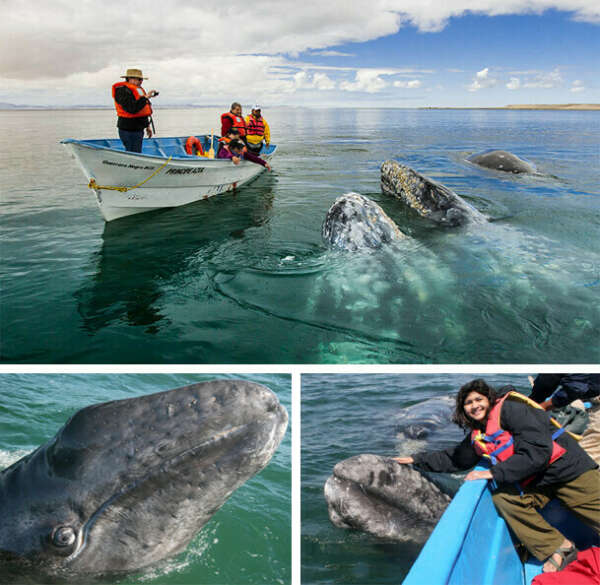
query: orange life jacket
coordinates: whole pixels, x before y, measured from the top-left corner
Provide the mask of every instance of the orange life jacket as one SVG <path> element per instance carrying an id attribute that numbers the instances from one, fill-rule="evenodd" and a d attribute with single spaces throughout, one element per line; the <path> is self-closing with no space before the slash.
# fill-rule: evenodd
<path id="1" fill-rule="evenodd" d="M 129 118 L 147 117 L 152 115 L 152 109 L 149 101 L 138 113 L 129 113 L 119 104 L 115 101 L 115 93 L 117 88 L 124 86 L 130 89 L 136 101 L 146 96 L 146 92 L 141 86 L 137 86 L 126 81 L 114 83 L 112 89 L 112 95 L 117 113 L 118 117 Z"/>
<path id="2" fill-rule="evenodd" d="M 471 442 L 476 452 L 492 465 L 506 460 L 514 454 L 513 437 L 509 432 L 502 429 L 500 425 L 501 408 L 505 400 L 510 399 L 521 401 L 535 408 L 542 409 L 540 405 L 529 398 L 517 392 L 511 391 L 504 395 L 492 408 L 488 416 L 485 433 L 474 429 L 471 434 Z M 552 435 L 552 451 L 548 465 L 552 464 L 566 452 L 565 448 L 556 443 L 555 439 L 566 430 L 557 421 L 551 418 L 551 422 L 558 428 Z M 522 486 L 526 485 L 535 479 L 535 474 L 519 482 Z"/>
<path id="3" fill-rule="evenodd" d="M 201 143 L 199 139 L 195 136 L 190 136 L 186 141 L 185 145 L 185 149 L 186 153 L 191 155 L 196 154 L 199 156 L 204 156 L 204 151 Z"/>
<path id="4" fill-rule="evenodd" d="M 251 135 L 264 136 L 265 128 L 264 121 L 262 116 L 257 120 L 252 114 L 246 122 L 247 131 L 247 135 Z"/>
<path id="5" fill-rule="evenodd" d="M 242 138 L 246 136 L 246 126 L 244 118 L 240 116 L 237 116 L 230 112 L 223 113 L 221 116 L 222 129 L 223 127 L 224 119 L 227 118 L 231 119 L 232 122 L 231 126 L 238 129 Z"/>

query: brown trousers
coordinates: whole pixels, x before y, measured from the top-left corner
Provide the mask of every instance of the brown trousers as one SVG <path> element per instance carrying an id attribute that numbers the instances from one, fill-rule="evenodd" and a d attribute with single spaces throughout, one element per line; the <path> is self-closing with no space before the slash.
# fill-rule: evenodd
<path id="1" fill-rule="evenodd" d="M 600 470 L 593 469 L 566 483 L 551 485 L 529 490 L 525 489 L 521 496 L 516 489 L 507 488 L 494 494 L 493 500 L 499 512 L 506 521 L 517 538 L 537 560 L 543 561 L 552 555 L 563 543 L 564 537 L 558 530 L 547 523 L 537 510 L 543 508 L 552 498 L 556 497 L 579 518 L 600 534 Z"/>

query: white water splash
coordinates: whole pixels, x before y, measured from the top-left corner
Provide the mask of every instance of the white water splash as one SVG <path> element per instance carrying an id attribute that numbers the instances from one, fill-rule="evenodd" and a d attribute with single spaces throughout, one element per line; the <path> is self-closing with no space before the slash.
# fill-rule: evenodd
<path id="1" fill-rule="evenodd" d="M 0 449 L 0 471 L 8 467 L 31 452 L 26 450 L 18 450 L 12 451 L 4 450 Z"/>

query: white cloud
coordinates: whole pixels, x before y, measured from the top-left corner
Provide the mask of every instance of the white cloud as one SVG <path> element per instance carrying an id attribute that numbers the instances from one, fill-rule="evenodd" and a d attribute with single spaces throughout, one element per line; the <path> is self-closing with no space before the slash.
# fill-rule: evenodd
<path id="1" fill-rule="evenodd" d="M 583 81 L 579 80 L 575 80 L 574 82 L 573 80 L 572 86 L 570 89 L 571 92 L 576 93 L 580 92 L 585 91 L 585 87 Z"/>
<path id="2" fill-rule="evenodd" d="M 322 51 L 315 51 L 311 54 L 314 55 L 330 57 L 352 57 L 356 55 L 352 53 L 347 53 L 339 51 L 331 50 L 324 50 Z"/>
<path id="3" fill-rule="evenodd" d="M 293 75 L 294 85 L 296 89 L 308 89 L 327 90 L 331 90 L 335 88 L 335 82 L 330 79 L 326 74 L 318 72 L 313 74 L 311 78 L 308 72 L 303 70 Z"/>
<path id="4" fill-rule="evenodd" d="M 467 89 L 472 92 L 492 87 L 496 85 L 498 81 L 496 78 L 490 77 L 489 72 L 489 68 L 485 67 L 482 71 L 477 72 L 472 82 Z"/>
<path id="5" fill-rule="evenodd" d="M 594 0 L 481 0 L 370 0 L 367 8 L 363 2 L 307 0 L 298 3 L 287 0 L 260 0 L 260 18 L 256 16 L 257 4 L 243 0 L 204 0 L 196 4 L 185 0 L 129 0 L 125 11 L 122 0 L 50 0 L 42 2 L 24 2 L 20 0 L 3 0 L 0 27 L 0 77 L 24 79 L 37 77 L 64 78 L 70 73 L 85 72 L 95 73 L 108 67 L 150 63 L 179 58 L 195 58 L 200 68 L 204 57 L 246 53 L 275 55 L 294 54 L 309 50 L 329 50 L 348 42 L 359 43 L 393 34 L 403 26 L 412 25 L 423 31 L 440 31 L 451 19 L 470 13 L 489 15 L 540 13 L 552 9 L 570 12 L 575 19 L 600 24 L 600 4 Z"/>
<path id="6" fill-rule="evenodd" d="M 488 15 L 538 13 L 553 9 L 567 11 L 576 19 L 600 24 L 600 5 L 594 0 L 452 0 L 370 0 L 367 8 L 363 2 L 308 0 L 261 0 L 257 18 L 257 4 L 243 0 L 204 0 L 197 4 L 186 0 L 130 0 L 125 4 L 120 0 L 46 0 L 42 2 L 25 2 L 21 0 L 1 0 L 3 17 L 0 21 L 0 100 L 11 101 L 11 96 L 22 96 L 20 103 L 110 103 L 107 89 L 127 67 L 141 67 L 151 79 L 145 86 L 162 90 L 160 99 L 166 103 L 214 103 L 234 93 L 242 100 L 276 98 L 302 89 L 324 91 L 342 87 L 345 91 L 380 92 L 392 83 L 384 77 L 393 73 L 347 67 L 354 79 L 340 80 L 342 68 L 331 68 L 332 73 L 318 75 L 316 66 L 307 63 L 299 64 L 288 58 L 304 52 L 308 55 L 351 57 L 355 55 L 337 49 L 345 43 L 361 43 L 396 33 L 401 27 L 414 26 L 421 31 L 439 31 L 452 19 L 470 13 Z M 475 77 L 469 90 L 474 91 L 495 85 L 496 79 Z M 556 87 L 557 80 L 529 77 L 530 87 Z M 396 73 L 421 76 L 424 72 L 397 68 Z M 418 79 L 396 87 L 416 88 Z"/>
<path id="7" fill-rule="evenodd" d="M 416 80 L 404 81 L 395 81 L 393 84 L 394 87 L 412 89 L 421 88 L 422 84 L 421 80 L 415 79 Z"/>
<path id="8" fill-rule="evenodd" d="M 563 85 L 563 80 L 560 72 L 557 68 L 550 72 L 543 72 L 535 74 L 532 78 L 524 82 L 523 87 L 530 88 L 535 88 L 552 89 Z"/>
<path id="9" fill-rule="evenodd" d="M 335 84 L 326 74 L 322 73 L 315 73 L 313 76 L 313 84 L 316 89 L 323 90 L 331 90 L 335 88 Z"/>
<path id="10" fill-rule="evenodd" d="M 511 77 L 509 81 L 506 85 L 506 87 L 510 90 L 516 90 L 520 88 L 521 87 L 521 83 L 519 78 L 517 77 Z"/>
<path id="11" fill-rule="evenodd" d="M 362 69 L 357 71 L 353 82 L 348 81 L 344 81 L 339 84 L 340 89 L 347 91 L 360 91 L 370 93 L 376 93 L 387 87 L 388 83 L 380 77 L 383 74 L 389 74 L 388 72 L 375 69 Z"/>

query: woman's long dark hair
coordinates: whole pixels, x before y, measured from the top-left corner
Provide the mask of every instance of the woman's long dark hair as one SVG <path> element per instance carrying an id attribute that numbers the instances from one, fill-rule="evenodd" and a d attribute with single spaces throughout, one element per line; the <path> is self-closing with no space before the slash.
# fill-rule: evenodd
<path id="1" fill-rule="evenodd" d="M 486 397 L 490 403 L 490 408 L 493 407 L 497 400 L 497 395 L 495 390 L 482 379 L 475 379 L 465 384 L 460 388 L 456 398 L 456 403 L 454 412 L 452 416 L 452 421 L 465 430 L 481 429 L 485 429 L 485 421 L 480 423 L 467 416 L 464 410 L 464 403 L 468 395 L 472 392 L 476 392 Z"/>

